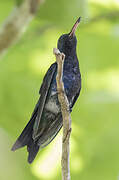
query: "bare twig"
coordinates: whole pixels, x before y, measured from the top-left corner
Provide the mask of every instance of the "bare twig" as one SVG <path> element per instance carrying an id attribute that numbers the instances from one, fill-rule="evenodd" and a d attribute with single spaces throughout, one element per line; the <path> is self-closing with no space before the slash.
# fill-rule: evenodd
<path id="1" fill-rule="evenodd" d="M 61 54 L 59 50 L 54 48 L 54 51 L 53 51 L 56 57 L 57 65 L 58 65 L 57 72 L 57 76 L 56 78 L 57 84 L 58 98 L 61 105 L 61 108 L 63 120 L 63 131 L 62 148 L 62 158 L 61 162 L 62 168 L 62 180 L 70 180 L 70 172 L 69 157 L 69 153 L 70 149 L 69 146 L 69 142 L 71 130 L 71 120 L 69 108 L 69 103 L 66 95 L 64 90 L 64 86 L 62 78 L 63 72 L 63 67 L 65 56 L 62 52 Z"/>
<path id="2" fill-rule="evenodd" d="M 1 28 L 0 29 L 0 57 L 7 51 L 9 47 L 15 43 L 20 37 L 22 34 L 26 29 L 36 13 L 39 6 L 39 4 L 44 0 L 24 0 L 22 4 L 20 6 L 16 6 L 13 10 L 10 15 L 5 21 Z"/>

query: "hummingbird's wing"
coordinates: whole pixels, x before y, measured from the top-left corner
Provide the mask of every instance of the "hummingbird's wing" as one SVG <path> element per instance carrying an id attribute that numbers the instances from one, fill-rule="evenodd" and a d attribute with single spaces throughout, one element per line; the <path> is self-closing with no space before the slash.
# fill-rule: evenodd
<path id="1" fill-rule="evenodd" d="M 43 148 L 47 146 L 56 136 L 62 127 L 62 116 L 61 112 L 59 113 L 58 114 L 52 122 L 51 121 L 49 127 L 46 127 L 42 133 L 38 140 L 38 144 L 40 148 Z"/>
<path id="2" fill-rule="evenodd" d="M 16 151 L 15 150 L 25 146 L 26 145 L 28 145 L 32 138 L 33 128 L 34 127 L 34 132 L 37 132 L 37 129 L 39 125 L 40 121 L 40 117 L 41 117 L 44 106 L 46 99 L 49 88 L 55 71 L 56 71 L 57 64 L 55 63 L 53 64 L 52 64 L 45 76 L 41 87 L 39 92 L 41 95 L 35 107 L 30 120 L 20 135 L 17 139 L 13 146 L 12 147 L 12 151 Z M 36 123 L 35 126 L 34 125 L 34 123 Z"/>
<path id="3" fill-rule="evenodd" d="M 72 109 L 80 94 L 81 88 L 81 74 L 79 77 L 79 83 L 77 83 L 77 89 L 78 89 L 76 94 L 74 98 L 70 108 Z"/>
<path id="4" fill-rule="evenodd" d="M 72 104 L 70 108 L 72 109 L 79 96 L 80 92 L 81 89 L 80 88 L 73 100 Z"/>
<path id="5" fill-rule="evenodd" d="M 36 117 L 33 129 L 33 139 L 36 139 L 37 134 L 39 127 L 42 114 L 46 100 L 49 90 L 49 89 L 51 85 L 52 80 L 57 68 L 57 63 L 53 63 L 55 64 L 52 64 L 50 68 L 48 70 L 43 80 L 43 82 L 41 86 L 40 91 L 39 90 L 40 97 L 38 106 L 37 117 Z"/>

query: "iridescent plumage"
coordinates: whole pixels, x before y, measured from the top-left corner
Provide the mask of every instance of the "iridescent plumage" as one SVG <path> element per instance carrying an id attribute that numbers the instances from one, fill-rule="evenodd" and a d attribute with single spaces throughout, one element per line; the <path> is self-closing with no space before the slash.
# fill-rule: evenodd
<path id="1" fill-rule="evenodd" d="M 62 117 L 60 105 L 58 99 L 56 80 L 57 70 L 57 64 L 55 61 L 48 70 L 44 78 L 39 92 L 40 96 L 30 120 L 25 128 L 21 134 L 16 141 L 12 148 L 13 151 L 22 147 L 27 146 L 27 149 L 29 153 L 28 160 L 29 163 L 32 163 L 39 149 L 44 147 L 50 143 L 55 137 L 61 128 L 62 126 Z M 71 111 L 80 93 L 81 87 L 81 76 L 79 67 L 79 63 L 77 58 L 76 49 L 77 42 L 75 34 L 75 31 L 77 27 L 80 20 L 79 18 L 69 34 L 65 34 L 60 37 L 58 41 L 58 49 L 65 54 L 64 66 L 63 71 L 63 79 L 65 91 L 69 102 L 70 108 Z"/>

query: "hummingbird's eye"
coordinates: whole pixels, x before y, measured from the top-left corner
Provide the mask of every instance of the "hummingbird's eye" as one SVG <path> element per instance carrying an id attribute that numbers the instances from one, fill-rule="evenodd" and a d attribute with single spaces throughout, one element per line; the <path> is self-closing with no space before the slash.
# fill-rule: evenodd
<path id="1" fill-rule="evenodd" d="M 70 36 L 69 36 L 68 40 L 69 38 L 69 41 L 72 41 L 74 37 L 74 35 Z"/>

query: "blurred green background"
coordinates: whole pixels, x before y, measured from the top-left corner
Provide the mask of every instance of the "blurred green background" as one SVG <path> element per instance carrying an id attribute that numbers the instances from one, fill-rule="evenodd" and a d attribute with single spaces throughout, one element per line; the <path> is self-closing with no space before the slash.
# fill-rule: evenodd
<path id="1" fill-rule="evenodd" d="M 62 0 L 58 1 L 52 0 L 46 0 L 40 9 L 37 15 L 28 28 L 26 32 L 15 46 L 9 49 L 8 53 L 0 60 L 0 180 L 27 180 L 61 180 L 61 167 L 60 163 L 61 155 L 61 138 L 62 132 L 57 136 L 54 142 L 39 152 L 37 158 L 31 166 L 27 162 L 27 152 L 25 147 L 14 153 L 10 151 L 12 145 L 28 121 L 39 96 L 38 92 L 44 75 L 49 67 L 55 60 L 52 50 L 56 47 L 58 38 L 61 34 L 69 32 L 73 24 L 79 16 L 82 16 L 82 22 L 76 33 L 78 44 L 77 50 L 82 76 L 82 91 L 71 115 L 72 119 L 71 152 L 70 156 L 71 176 L 73 180 L 117 180 L 119 175 L 119 11 L 119 0 L 92 0 L 86 1 L 82 0 Z M 0 0 L 0 21 L 1 25 L 12 10 L 16 2 L 13 0 Z"/>

